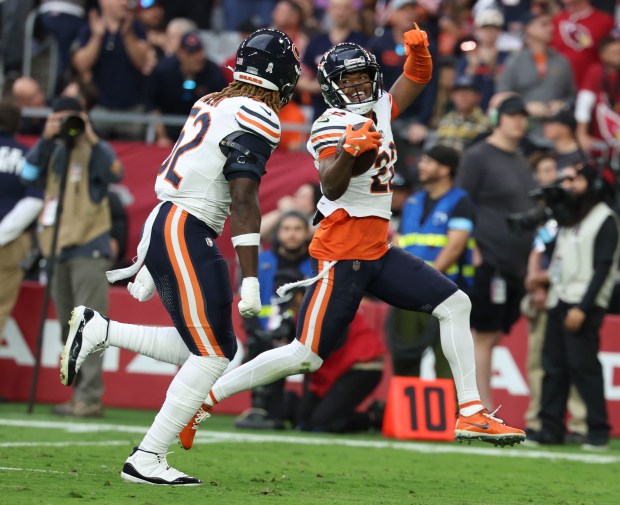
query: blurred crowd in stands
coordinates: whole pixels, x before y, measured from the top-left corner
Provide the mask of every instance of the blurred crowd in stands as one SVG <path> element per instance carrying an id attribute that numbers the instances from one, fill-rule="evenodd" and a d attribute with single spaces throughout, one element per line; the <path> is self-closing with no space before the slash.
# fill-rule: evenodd
<path id="1" fill-rule="evenodd" d="M 146 140 L 145 125 L 155 116 L 154 143 L 171 148 L 193 103 L 203 95 L 222 89 L 231 80 L 237 43 L 257 28 L 271 26 L 286 32 L 301 50 L 303 71 L 294 99 L 280 113 L 284 133 L 278 150 L 304 151 L 311 123 L 326 109 L 317 79 L 317 61 L 334 44 L 349 40 L 370 49 L 382 67 L 384 88 L 388 90 L 401 73 L 405 58 L 403 35 L 415 22 L 427 32 L 434 63 L 433 78 L 417 101 L 393 122 L 399 155 L 398 173 L 393 180 L 393 241 L 420 232 L 402 227 L 399 219 L 418 182 L 427 188 L 441 180 L 447 189 L 455 185 L 468 191 L 477 215 L 471 218 L 478 245 L 470 262 L 486 286 L 503 281 L 503 301 L 490 300 L 506 310 L 493 321 L 469 272 L 480 388 L 486 406 L 492 408 L 490 388 L 491 351 L 519 316 L 519 302 L 529 293 L 520 310 L 533 322 L 544 309 L 546 292 L 533 278 L 540 269 L 528 261 L 533 235 L 514 237 L 502 218 L 509 212 L 524 211 L 534 205 L 527 195 L 538 183 L 545 185 L 590 159 L 618 173 L 620 129 L 620 4 L 612 0 L 65 0 L 3 0 L 2 5 L 2 98 L 16 104 L 24 113 L 19 134 L 41 135 L 50 106 L 59 95 L 77 98 L 92 117 L 93 128 L 102 139 Z M 261 232 L 267 251 L 285 216 L 311 218 L 321 189 L 308 184 L 291 190 L 264 219 Z M 305 419 L 307 429 L 339 431 L 350 421 L 342 416 L 340 427 L 326 427 L 323 421 Z M 426 172 L 444 167 L 440 180 L 427 174 L 418 181 L 418 161 L 426 156 Z M 262 325 L 249 337 L 276 345 Z M 541 374 L 539 335 L 531 372 Z M 538 429 L 535 404 L 528 414 L 528 427 Z M 585 438 L 583 414 L 571 430 Z M 273 254 L 287 256 L 281 241 L 275 240 Z M 292 265 L 272 266 L 272 277 Z M 325 392 L 317 386 L 312 402 L 318 402 Z M 377 426 L 377 405 L 371 408 L 372 425 Z M 418 374 L 421 349 L 418 340 L 415 363 Z M 295 262 L 307 259 L 307 251 L 298 256 L 295 249 Z M 257 427 L 247 414 L 240 422 Z M 425 347 L 436 344 L 432 330 Z M 521 133 L 518 117 L 528 119 Z M 612 297 L 611 310 L 617 311 L 617 297 Z M 492 216 L 501 216 L 503 222 L 490 223 Z M 473 250 L 466 236 L 461 246 Z M 474 256 L 482 250 L 483 261 Z"/>
<path id="2" fill-rule="evenodd" d="M 399 75 L 405 58 L 402 39 L 414 20 L 428 33 L 434 64 L 433 80 L 421 96 L 398 120 L 395 128 L 408 150 L 427 148 L 440 141 L 461 150 L 489 131 L 486 114 L 491 97 L 498 91 L 515 91 L 525 99 L 532 121 L 525 150 L 551 147 L 552 142 L 543 136 L 542 123 L 564 107 L 574 109 L 578 139 L 583 148 L 605 155 L 616 142 L 620 33 L 615 28 L 616 2 L 609 0 L 476 0 L 208 0 L 39 0 L 5 0 L 2 4 L 2 51 L 3 97 L 13 99 L 21 108 L 45 108 L 57 94 L 81 95 L 92 112 L 185 116 L 197 98 L 223 88 L 233 77 L 229 69 L 239 40 L 259 27 L 270 26 L 288 33 L 301 50 L 304 70 L 294 101 L 282 111 L 281 119 L 287 132 L 279 149 L 304 150 L 310 123 L 326 109 L 316 77 L 316 63 L 332 44 L 348 41 L 359 43 L 375 54 L 384 71 L 384 86 L 387 90 Z M 102 139 L 144 140 L 146 120 L 123 115 L 93 122 Z M 184 118 L 157 123 L 155 137 L 157 144 L 168 147 L 175 142 Z M 36 134 L 42 131 L 43 119 L 29 118 L 23 122 L 21 133 Z M 48 46 L 53 46 L 56 58 L 44 60 Z"/>

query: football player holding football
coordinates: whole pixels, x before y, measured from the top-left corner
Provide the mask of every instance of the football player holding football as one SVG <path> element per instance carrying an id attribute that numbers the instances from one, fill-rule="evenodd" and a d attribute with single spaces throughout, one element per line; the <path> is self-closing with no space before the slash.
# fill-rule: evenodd
<path id="1" fill-rule="evenodd" d="M 237 52 L 233 82 L 222 91 L 205 96 L 196 102 L 172 151 L 161 167 L 155 183 L 155 191 L 160 202 L 146 220 L 135 264 L 128 268 L 107 273 L 111 282 L 136 275 L 135 281 L 128 286 L 133 296 L 144 302 L 157 290 L 175 326 L 160 328 L 125 324 L 109 320 L 90 308 L 76 306 L 70 324 L 70 332 L 61 359 L 61 382 L 71 385 L 84 359 L 94 351 L 116 346 L 182 366 L 170 384 L 164 404 L 144 438 L 125 462 L 121 475 L 126 481 L 159 485 L 200 485 L 201 481 L 169 466 L 166 460 L 167 450 L 199 409 L 217 378 L 223 373 L 233 358 L 237 347 L 231 316 L 233 295 L 227 264 L 215 243 L 229 215 L 232 238 L 243 275 L 238 308 L 243 317 L 257 316 L 261 309 L 257 275 L 260 220 L 258 189 L 268 159 L 280 140 L 281 132 L 278 111 L 290 100 L 301 72 L 299 52 L 288 36 L 278 30 L 264 29 L 255 32 L 242 42 Z"/>
<path id="2" fill-rule="evenodd" d="M 396 153 L 390 121 L 410 105 L 431 79 L 432 65 L 426 33 L 415 25 L 404 37 L 407 58 L 402 74 L 388 92 L 382 90 L 382 72 L 374 56 L 356 44 L 340 43 L 324 54 L 318 66 L 318 77 L 324 99 L 330 107 L 313 125 L 308 147 L 318 170 L 324 197 L 319 201 L 316 221 L 321 221 L 309 247 L 315 277 L 295 284 L 309 285 L 300 311 L 296 339 L 291 344 L 267 351 L 218 379 L 194 421 L 183 430 L 180 438 L 185 448 L 189 447 L 197 425 L 214 405 L 235 393 L 271 382 L 288 375 L 315 371 L 338 345 L 346 327 L 353 319 L 362 298 L 366 292 L 398 308 L 431 313 L 439 320 L 442 348 L 451 366 L 458 397 L 459 411 L 454 438 L 461 440 L 477 439 L 500 445 L 520 443 L 525 437 L 524 431 L 510 427 L 485 409 L 480 400 L 476 382 L 474 348 L 469 322 L 470 299 L 451 281 L 420 259 L 398 248 L 388 247 L 387 237 Z M 370 150 L 377 152 L 374 164 L 365 172 L 353 173 L 357 157 Z M 351 125 L 362 125 L 357 131 Z"/>

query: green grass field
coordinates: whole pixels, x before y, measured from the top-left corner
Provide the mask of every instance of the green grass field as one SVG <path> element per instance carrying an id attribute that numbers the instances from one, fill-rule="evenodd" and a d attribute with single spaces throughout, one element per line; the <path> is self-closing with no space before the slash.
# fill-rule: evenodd
<path id="1" fill-rule="evenodd" d="M 577 447 L 546 449 L 523 447 L 496 448 L 484 443 L 474 444 L 407 442 L 386 439 L 377 434 L 340 436 L 302 434 L 290 431 L 272 432 L 253 432 L 233 429 L 233 418 L 216 415 L 204 422 L 191 452 L 175 446 L 167 459 L 172 466 L 204 480 L 204 486 L 187 488 L 164 488 L 126 483 L 118 476 L 122 465 L 134 445 L 138 444 L 154 416 L 152 411 L 106 409 L 106 418 L 99 420 L 72 420 L 50 416 L 50 406 L 37 406 L 33 414 L 28 415 L 24 404 L 0 404 L 0 501 L 1 505 L 60 504 L 125 504 L 146 505 L 203 503 L 214 504 L 331 504 L 502 504 L 585 504 L 599 505 L 620 503 L 620 440 L 614 440 L 610 451 L 603 453 L 586 452 Z"/>

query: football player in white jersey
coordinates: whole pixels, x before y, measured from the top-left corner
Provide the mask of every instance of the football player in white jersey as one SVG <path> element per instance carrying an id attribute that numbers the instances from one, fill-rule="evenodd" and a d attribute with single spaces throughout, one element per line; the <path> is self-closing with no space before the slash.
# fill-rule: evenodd
<path id="1" fill-rule="evenodd" d="M 122 478 L 131 482 L 161 485 L 200 485 L 202 481 L 170 467 L 166 460 L 167 450 L 203 403 L 216 379 L 223 373 L 235 355 L 237 346 L 231 316 L 233 296 L 227 264 L 215 243 L 229 215 L 232 236 L 243 277 L 238 308 L 243 317 L 257 316 L 261 309 L 257 275 L 260 220 L 258 188 L 267 160 L 279 142 L 281 130 L 277 112 L 290 100 L 300 74 L 300 54 L 288 36 L 278 30 L 262 29 L 251 34 L 238 48 L 233 82 L 222 91 L 205 96 L 196 102 L 172 151 L 160 168 L 155 187 L 159 203 L 145 222 L 136 263 L 129 268 L 107 273 L 110 282 L 136 275 L 128 287 L 133 296 L 144 302 L 157 290 L 175 326 L 160 328 L 114 322 L 85 306 L 75 307 L 70 324 L 70 332 L 61 359 L 61 382 L 71 385 L 83 361 L 92 352 L 114 346 L 134 351 L 166 362 L 182 365 L 169 387 L 164 404 L 144 438 L 127 459 L 121 473 Z"/>
<path id="2" fill-rule="evenodd" d="M 315 160 L 324 194 L 318 205 L 318 225 L 309 248 L 316 277 L 298 284 L 309 285 L 300 311 L 296 339 L 289 345 L 267 351 L 218 379 L 196 418 L 197 422 L 216 404 L 234 393 L 271 382 L 287 375 L 315 371 L 338 345 L 345 328 L 353 319 L 363 295 L 367 292 L 397 308 L 431 313 L 439 319 L 442 347 L 452 369 L 459 403 L 459 414 L 455 430 L 455 439 L 477 439 L 500 445 L 520 443 L 526 437 L 523 431 L 508 426 L 485 409 L 480 400 L 475 377 L 474 347 L 469 324 L 471 304 L 468 297 L 451 281 L 418 258 L 396 247 L 388 247 L 387 236 L 396 152 L 392 137 L 390 121 L 411 104 L 431 78 L 432 66 L 426 34 L 416 26 L 405 34 L 405 50 L 408 55 L 403 73 L 388 92 L 382 90 L 381 70 L 374 56 L 356 44 L 340 43 L 324 54 L 318 66 L 318 77 L 324 99 L 330 107 L 314 124 L 308 146 Z M 369 150 L 377 151 L 376 161 L 367 172 L 353 176 L 354 159 Z M 351 125 L 365 123 L 360 129 L 354 130 Z M 195 422 L 181 433 L 195 428 Z"/>

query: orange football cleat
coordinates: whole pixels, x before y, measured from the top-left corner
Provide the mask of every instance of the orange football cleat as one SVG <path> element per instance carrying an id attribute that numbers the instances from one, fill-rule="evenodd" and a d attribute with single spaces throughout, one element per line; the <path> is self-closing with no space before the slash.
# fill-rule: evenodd
<path id="1" fill-rule="evenodd" d="M 210 413 L 213 407 L 203 403 L 201 407 L 179 434 L 179 440 L 182 447 L 186 450 L 188 450 L 192 448 L 196 431 L 200 423 L 211 415 Z"/>
<path id="2" fill-rule="evenodd" d="M 500 419 L 495 417 L 495 413 L 499 410 L 499 408 L 491 413 L 484 409 L 470 416 L 463 416 L 459 414 L 457 420 L 455 430 L 455 439 L 461 442 L 465 440 L 471 443 L 471 440 L 480 440 L 486 442 L 492 443 L 496 446 L 501 446 L 518 444 L 525 440 L 525 432 L 519 429 L 508 426 Z"/>

